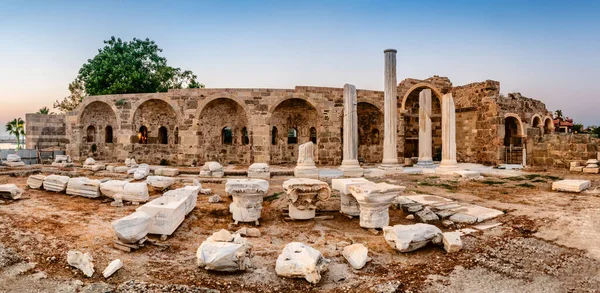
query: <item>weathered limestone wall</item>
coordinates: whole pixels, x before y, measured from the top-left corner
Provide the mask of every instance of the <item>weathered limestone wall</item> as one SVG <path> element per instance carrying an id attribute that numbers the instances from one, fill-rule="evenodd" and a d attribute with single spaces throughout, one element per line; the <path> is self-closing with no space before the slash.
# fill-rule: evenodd
<path id="1" fill-rule="evenodd" d="M 69 141 L 69 139 L 66 133 L 65 115 L 26 114 L 25 122 L 26 120 L 26 149 L 41 149 L 49 147 L 58 147 L 65 148 Z"/>
<path id="2" fill-rule="evenodd" d="M 528 164 L 532 166 L 551 166 L 564 168 L 568 168 L 571 161 L 579 161 L 583 163 L 587 160 L 596 158 L 599 149 L 600 139 L 596 138 L 592 138 L 589 134 L 558 134 L 554 133 L 544 135 L 535 139 L 528 140 Z"/>

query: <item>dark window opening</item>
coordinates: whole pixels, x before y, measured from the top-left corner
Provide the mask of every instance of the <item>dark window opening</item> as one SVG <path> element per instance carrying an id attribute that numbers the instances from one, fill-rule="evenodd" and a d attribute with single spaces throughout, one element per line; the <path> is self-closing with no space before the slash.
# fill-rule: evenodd
<path id="1" fill-rule="evenodd" d="M 87 142 L 95 142 L 95 136 L 96 132 L 95 127 L 90 125 L 91 126 L 88 126 L 86 134 L 86 138 Z"/>
<path id="2" fill-rule="evenodd" d="M 288 141 L 287 139 L 288 144 L 296 144 L 298 143 L 298 139 L 297 134 L 298 136 L 297 130 L 294 128 L 289 128 L 288 131 Z"/>
<path id="3" fill-rule="evenodd" d="M 248 132 L 246 127 L 243 127 L 242 130 L 242 144 L 244 145 L 248 145 L 249 143 L 249 137 Z"/>
<path id="4" fill-rule="evenodd" d="M 105 131 L 105 143 L 113 143 L 113 130 L 111 126 L 106 126 Z"/>
<path id="5" fill-rule="evenodd" d="M 168 132 L 166 127 L 163 126 L 159 128 L 159 143 L 162 144 L 168 144 Z"/>
<path id="6" fill-rule="evenodd" d="M 233 144 L 233 140 L 232 131 L 230 127 L 224 127 L 222 130 L 222 143 L 225 144 Z"/>
<path id="7" fill-rule="evenodd" d="M 147 144 L 148 142 L 148 134 L 147 127 L 145 126 L 141 126 L 138 132 L 138 143 L 141 144 Z"/>
<path id="8" fill-rule="evenodd" d="M 175 128 L 174 136 L 175 144 L 179 144 L 179 136 L 178 127 Z"/>
<path id="9" fill-rule="evenodd" d="M 315 127 L 311 127 L 310 130 L 310 139 L 313 143 L 314 144 L 318 143 L 317 142 L 317 132 Z"/>
<path id="10" fill-rule="evenodd" d="M 277 139 L 278 131 L 276 127 L 274 126 L 272 127 L 271 138 L 271 143 L 272 145 L 276 145 L 277 143 Z"/>

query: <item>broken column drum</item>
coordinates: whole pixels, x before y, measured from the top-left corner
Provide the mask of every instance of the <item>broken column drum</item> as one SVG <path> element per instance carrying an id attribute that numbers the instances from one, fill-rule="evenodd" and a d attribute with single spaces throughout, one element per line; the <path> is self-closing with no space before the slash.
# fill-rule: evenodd
<path id="1" fill-rule="evenodd" d="M 364 178 L 345 178 L 343 179 L 332 179 L 332 189 L 340 191 L 340 212 L 346 215 L 355 217 L 360 215 L 360 207 L 357 201 L 350 192 L 349 187 L 352 186 L 371 182 Z"/>
<path id="2" fill-rule="evenodd" d="M 432 150 L 432 127 L 431 116 L 432 112 L 431 107 L 431 89 L 425 89 L 420 92 L 419 97 L 419 142 L 418 144 L 419 156 L 417 165 L 423 167 L 433 167 Z"/>
<path id="3" fill-rule="evenodd" d="M 331 194 L 331 191 L 327 183 L 319 180 L 306 178 L 295 178 L 287 180 L 283 184 L 283 190 L 288 195 L 289 205 L 289 216 L 293 219 L 311 219 L 315 217 L 316 203 L 319 201 L 323 201 L 328 200 Z"/>
<path id="4" fill-rule="evenodd" d="M 239 222 L 254 222 L 257 226 L 259 223 L 258 221 L 261 216 L 263 198 L 267 193 L 270 184 L 265 180 L 259 179 L 227 179 L 225 190 L 228 195 L 232 196 L 232 202 L 230 205 L 230 210 L 236 225 Z"/>
<path id="5" fill-rule="evenodd" d="M 319 174 L 318 170 L 315 165 L 314 156 L 314 143 L 310 142 L 299 145 L 299 151 L 297 165 L 294 170 L 294 177 L 309 178 L 318 179 Z"/>
<path id="6" fill-rule="evenodd" d="M 360 206 L 360 226 L 366 228 L 382 228 L 385 226 L 389 225 L 389 207 L 395 197 L 399 196 L 405 188 L 404 186 L 399 186 L 386 183 L 377 183 L 369 182 L 371 183 L 351 186 L 348 188 Z"/>

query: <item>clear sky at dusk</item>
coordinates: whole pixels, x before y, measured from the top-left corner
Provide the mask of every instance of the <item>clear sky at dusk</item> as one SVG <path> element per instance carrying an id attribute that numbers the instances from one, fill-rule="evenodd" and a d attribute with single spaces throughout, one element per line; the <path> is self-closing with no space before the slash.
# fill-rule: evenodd
<path id="1" fill-rule="evenodd" d="M 207 87 L 257 87 L 292 88 L 296 85 L 309 85 L 339 87 L 350 82 L 363 89 L 383 90 L 383 50 L 390 47 L 398 50 L 398 81 L 410 77 L 422 79 L 435 75 L 448 76 L 455 86 L 490 79 L 501 81 L 501 93 L 520 91 L 523 95 L 544 101 L 549 110 L 562 109 L 564 114 L 586 125 L 600 124 L 600 91 L 596 88 L 600 80 L 600 1 L 310 1 L 0 1 L 0 135 L 5 135 L 3 125 L 10 119 L 33 112 L 44 106 L 51 108 L 54 101 L 68 95 L 67 85 L 75 78 L 81 65 L 94 56 L 103 45 L 102 41 L 114 36 L 127 40 L 147 37 L 157 42 L 171 66 L 192 70 Z"/>

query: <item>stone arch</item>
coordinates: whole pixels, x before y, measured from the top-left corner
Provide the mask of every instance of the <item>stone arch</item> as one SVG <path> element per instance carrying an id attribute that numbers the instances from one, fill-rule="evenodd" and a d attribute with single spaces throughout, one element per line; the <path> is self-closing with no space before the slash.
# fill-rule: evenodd
<path id="1" fill-rule="evenodd" d="M 147 140 L 148 144 L 160 144 L 160 132 L 161 126 L 165 128 L 168 135 L 172 136 L 177 126 L 178 118 L 176 110 L 167 102 L 161 99 L 147 99 L 135 109 L 132 119 L 133 130 L 136 131 L 131 140 L 134 141 L 138 141 L 138 134 L 140 127 L 145 126 L 147 130 Z M 172 142 L 175 140 L 171 137 L 167 137 L 167 141 Z"/>
<path id="2" fill-rule="evenodd" d="M 244 144 L 240 134 L 245 127 L 251 133 L 249 122 L 244 108 L 234 99 L 223 97 L 211 99 L 209 102 L 204 104 L 198 116 L 198 150 L 200 162 L 213 161 L 217 161 L 223 164 L 247 164 L 251 163 L 251 152 L 252 144 L 250 139 L 249 144 Z M 231 135 L 231 142 L 224 143 L 223 132 L 227 127 L 230 131 Z"/>
<path id="3" fill-rule="evenodd" d="M 320 118 L 316 108 L 308 99 L 292 98 L 288 98 L 275 105 L 272 109 L 268 124 L 271 128 L 275 127 L 279 130 L 279 134 L 276 138 L 276 144 L 271 146 L 270 154 L 271 158 L 270 160 L 271 164 L 295 164 L 297 160 L 299 145 L 310 141 L 310 129 L 315 127 L 317 138 L 317 146 L 322 136 L 319 134 Z M 297 132 L 297 143 L 288 143 L 288 130 L 294 128 Z M 318 151 L 314 156 L 317 161 Z"/>
<path id="4" fill-rule="evenodd" d="M 82 129 L 84 138 L 80 142 L 79 149 L 81 156 L 87 156 L 92 144 L 96 144 L 96 153 L 93 155 L 98 159 L 102 160 L 116 157 L 115 156 L 112 144 L 107 141 L 107 135 L 112 135 L 113 131 L 109 132 L 105 131 L 109 126 L 111 130 L 119 129 L 119 121 L 114 108 L 106 102 L 95 99 L 92 99 L 81 106 L 81 111 L 78 117 L 78 124 Z M 92 125 L 93 127 L 94 136 L 92 140 L 88 140 L 88 130 Z"/>
<path id="5" fill-rule="evenodd" d="M 549 134 L 553 132 L 554 130 L 554 125 L 553 120 L 551 117 L 547 116 L 548 117 L 545 117 L 543 126 L 544 134 Z"/>
<path id="6" fill-rule="evenodd" d="M 206 107 L 210 104 L 213 105 L 215 100 L 227 99 L 235 103 L 243 110 L 245 117 L 249 117 L 252 115 L 248 111 L 248 109 L 244 100 L 236 96 L 233 96 L 226 92 L 218 93 L 202 98 L 198 101 L 198 105 L 197 109 L 195 113 L 194 121 L 194 125 L 199 126 L 202 116 L 201 116 Z"/>
<path id="7" fill-rule="evenodd" d="M 442 111 L 441 107 L 442 95 L 434 86 L 428 83 L 419 83 L 410 88 L 405 94 L 403 98 L 401 115 L 399 116 L 402 121 L 400 132 L 404 134 L 404 138 L 402 153 L 404 158 L 413 158 L 419 156 L 419 96 L 421 91 L 427 89 L 431 90 L 432 94 L 431 119 L 431 136 L 432 140 L 431 145 L 432 148 L 431 153 L 434 161 L 441 160 L 442 140 Z"/>
<path id="8" fill-rule="evenodd" d="M 384 124 L 384 116 L 382 111 L 376 106 L 367 102 L 359 102 L 357 105 L 358 133 L 358 157 L 363 161 L 369 163 L 376 163 L 381 162 L 383 155 L 383 136 L 379 134 L 383 132 Z"/>
<path id="9" fill-rule="evenodd" d="M 512 117 L 518 121 L 518 132 L 519 136 L 524 137 L 526 136 L 524 126 L 523 128 L 523 123 L 519 115 L 512 113 L 506 113 L 504 116 L 506 122 L 506 118 Z"/>
<path id="10" fill-rule="evenodd" d="M 512 145 L 518 147 L 522 145 L 522 140 L 525 136 L 523 124 L 519 116 L 512 113 L 508 113 L 504 115 L 504 129 L 503 136 L 504 146 L 508 146 Z"/>
<path id="11" fill-rule="evenodd" d="M 539 128 L 543 127 L 542 122 L 541 116 L 538 114 L 534 114 L 531 119 L 531 127 L 538 128 Z"/>

